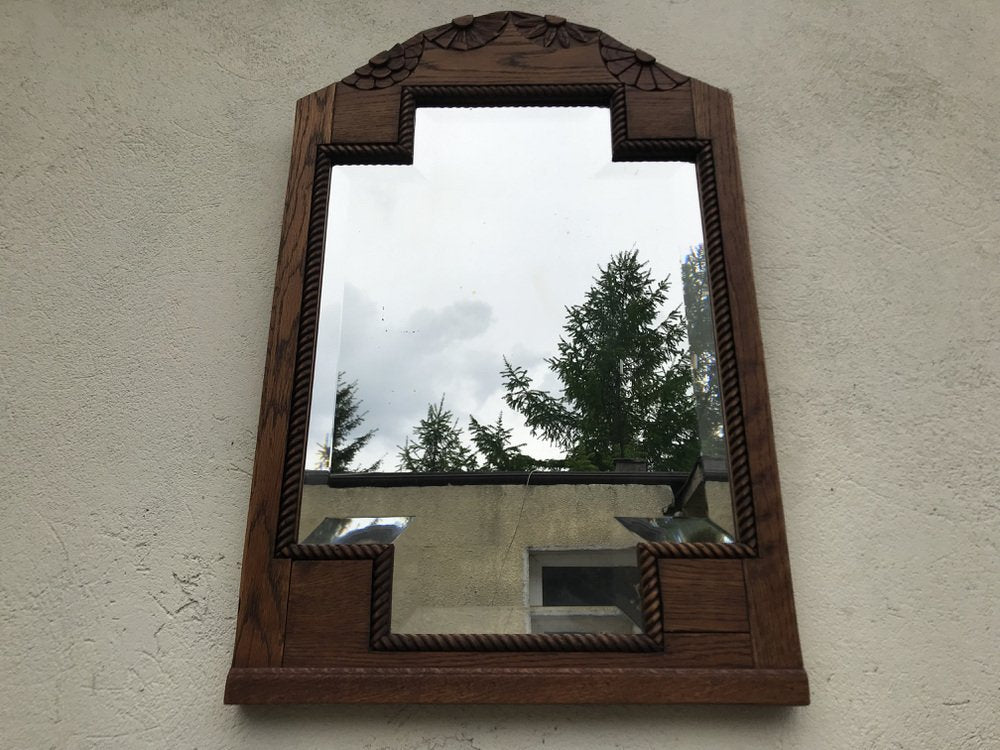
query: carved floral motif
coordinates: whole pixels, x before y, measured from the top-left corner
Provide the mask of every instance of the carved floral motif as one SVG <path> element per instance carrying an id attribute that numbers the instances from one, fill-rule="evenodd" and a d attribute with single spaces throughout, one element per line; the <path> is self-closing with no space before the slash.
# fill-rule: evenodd
<path id="1" fill-rule="evenodd" d="M 500 35 L 508 20 L 508 13 L 503 12 L 476 16 L 468 15 L 455 18 L 448 24 L 427 30 L 423 34 L 427 40 L 444 49 L 469 50 L 481 47 L 492 41 Z"/>
<path id="2" fill-rule="evenodd" d="M 354 73 L 343 79 L 343 83 L 364 90 L 388 87 L 405 79 L 417 67 L 423 50 L 423 39 L 420 34 L 403 43 L 395 45 L 388 50 L 383 51 L 372 57 L 367 64 L 356 69 Z"/>
<path id="3" fill-rule="evenodd" d="M 588 44 L 594 41 L 601 34 L 598 29 L 569 22 L 563 17 L 551 15 L 540 16 L 532 14 L 513 12 L 511 16 L 515 25 L 524 36 L 540 46 L 547 47 L 555 45 L 565 48 Z"/>
<path id="4" fill-rule="evenodd" d="M 631 48 L 605 34 L 600 39 L 601 55 L 609 72 L 621 82 L 646 91 L 673 89 L 686 82 L 687 78 L 656 62 L 655 58 L 644 51 Z"/>
<path id="5" fill-rule="evenodd" d="M 343 83 L 364 90 L 385 88 L 405 80 L 419 64 L 425 43 L 430 43 L 443 49 L 461 51 L 477 49 L 495 40 L 510 21 L 526 39 L 542 47 L 566 49 L 599 41 L 600 53 L 608 71 L 622 83 L 647 91 L 669 90 L 686 83 L 689 79 L 657 62 L 652 55 L 625 45 L 595 28 L 569 22 L 563 17 L 552 15 L 544 16 L 520 12 L 499 12 L 478 16 L 468 15 L 455 18 L 450 23 L 429 29 L 406 41 L 376 55 L 344 79 Z"/>

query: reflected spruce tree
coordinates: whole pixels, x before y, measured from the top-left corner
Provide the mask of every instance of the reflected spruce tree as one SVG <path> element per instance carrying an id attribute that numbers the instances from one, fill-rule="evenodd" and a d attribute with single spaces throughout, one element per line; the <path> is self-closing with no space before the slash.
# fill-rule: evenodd
<path id="1" fill-rule="evenodd" d="M 501 413 L 494 424 L 483 424 L 470 416 L 469 428 L 480 462 L 477 468 L 482 471 L 528 471 L 544 467 L 547 462 L 537 460 L 521 452 L 525 444 L 514 444 L 512 440 L 512 430 L 504 427 Z"/>
<path id="2" fill-rule="evenodd" d="M 327 433 L 324 443 L 318 444 L 318 457 L 315 469 L 329 471 L 333 473 L 350 472 L 375 472 L 380 467 L 381 459 L 366 467 L 350 467 L 357 455 L 370 441 L 377 431 L 373 429 L 354 437 L 350 437 L 363 423 L 367 412 L 361 412 L 362 403 L 357 394 L 357 381 L 346 382 L 345 372 L 339 372 L 332 432 Z"/>
<path id="3" fill-rule="evenodd" d="M 444 407 L 445 398 L 443 394 L 438 404 L 429 404 L 426 416 L 414 427 L 413 435 L 405 439 L 403 446 L 399 446 L 399 470 L 411 472 L 462 472 L 476 470 L 476 461 L 474 452 L 464 444 L 462 431 L 458 424 L 458 420 L 451 411 Z"/>
<path id="4" fill-rule="evenodd" d="M 563 468 L 563 462 L 536 459 L 522 452 L 523 444 L 515 444 L 512 439 L 512 430 L 504 426 L 501 413 L 495 423 L 482 423 L 470 415 L 468 428 L 472 445 L 468 447 L 458 420 L 451 411 L 444 408 L 445 396 L 436 404 L 429 404 L 427 414 L 413 429 L 413 435 L 406 438 L 403 446 L 399 446 L 399 470 L 414 472 L 456 472 L 479 471 L 485 472 L 526 471 L 543 468 Z"/>
<path id="5" fill-rule="evenodd" d="M 614 255 L 600 271 L 582 303 L 568 307 L 557 354 L 545 360 L 563 386 L 560 394 L 534 389 L 526 370 L 504 359 L 503 380 L 506 404 L 524 418 L 532 433 L 557 445 L 566 451 L 565 469 L 611 471 L 616 457 L 647 460 L 650 469 L 688 471 L 700 454 L 691 369 L 685 345 L 687 329 L 679 309 L 662 316 L 670 279 L 655 280 L 635 249 Z"/>

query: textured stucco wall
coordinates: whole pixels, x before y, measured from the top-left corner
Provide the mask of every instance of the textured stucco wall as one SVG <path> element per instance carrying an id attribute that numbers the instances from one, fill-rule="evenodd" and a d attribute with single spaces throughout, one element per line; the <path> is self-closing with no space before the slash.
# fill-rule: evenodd
<path id="1" fill-rule="evenodd" d="M 973 748 L 998 746 L 998 436 L 1000 168 L 1000 17 L 995 0 L 682 2 L 522 3 L 522 8 L 565 15 L 600 28 L 734 94 L 803 648 L 814 701 L 805 709 L 724 708 L 309 707 L 245 710 L 221 705 L 232 645 L 238 574 L 295 98 L 340 77 L 390 43 L 463 12 L 494 10 L 484 2 L 34 2 L 0 4 L 0 270 L 0 493 L 5 520 L 0 527 L 0 746 L 14 748 L 258 747 L 429 748 L 751 748 Z"/>

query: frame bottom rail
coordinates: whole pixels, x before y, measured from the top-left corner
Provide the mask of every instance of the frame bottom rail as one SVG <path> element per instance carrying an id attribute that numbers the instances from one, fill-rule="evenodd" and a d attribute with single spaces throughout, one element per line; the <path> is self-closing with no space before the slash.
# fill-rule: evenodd
<path id="1" fill-rule="evenodd" d="M 233 668 L 229 672 L 225 694 L 226 704 L 323 704 L 348 703 L 397 704 L 692 704 L 715 703 L 778 705 L 807 705 L 809 701 L 808 679 L 803 669 L 750 669 L 568 668 L 497 668 L 481 669 L 459 668 Z"/>

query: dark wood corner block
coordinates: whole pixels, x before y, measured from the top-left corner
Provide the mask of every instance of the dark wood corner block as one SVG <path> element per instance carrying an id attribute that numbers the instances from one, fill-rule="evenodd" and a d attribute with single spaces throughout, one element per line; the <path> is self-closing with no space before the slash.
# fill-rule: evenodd
<path id="1" fill-rule="evenodd" d="M 333 121 L 331 143 L 395 143 L 398 138 L 397 122 L 399 114 L 401 89 L 397 87 L 387 88 L 372 92 L 360 90 L 341 83 L 337 85 L 337 106 Z"/>
<path id="2" fill-rule="evenodd" d="M 333 664 L 346 655 L 368 652 L 371 603 L 372 560 L 295 560 L 292 564 L 283 663 L 285 667 L 315 666 Z"/>
<path id="3" fill-rule="evenodd" d="M 743 560 L 693 559 L 660 559 L 660 583 L 664 617 L 665 632 L 731 632 L 744 633 L 749 631 Z"/>
<path id="4" fill-rule="evenodd" d="M 686 86 L 668 91 L 654 91 L 650 92 L 632 89 L 626 92 L 628 138 L 633 139 L 661 139 L 665 138 L 692 139 L 696 137 L 692 90 Z"/>

